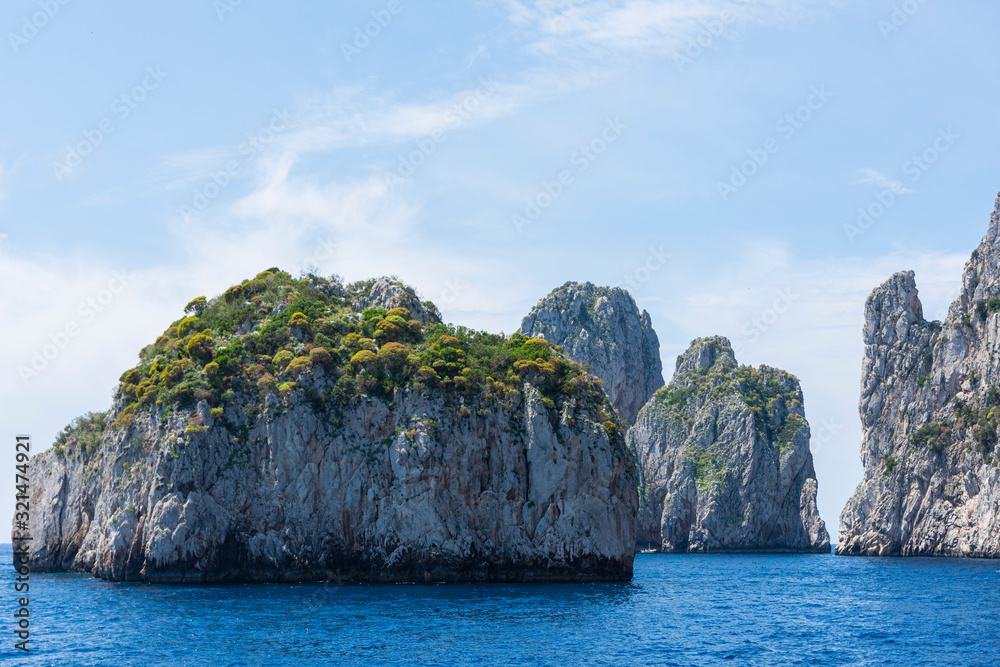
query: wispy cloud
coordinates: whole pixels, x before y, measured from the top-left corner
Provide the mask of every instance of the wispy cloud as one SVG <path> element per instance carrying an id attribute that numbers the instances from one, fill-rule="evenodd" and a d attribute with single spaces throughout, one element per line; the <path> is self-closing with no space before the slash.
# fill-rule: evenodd
<path id="1" fill-rule="evenodd" d="M 901 181 L 891 179 L 874 169 L 868 167 L 857 170 L 860 178 L 852 183 L 852 185 L 873 185 L 881 189 L 890 191 L 896 194 L 906 194 L 914 192 L 905 186 Z"/>
<path id="2" fill-rule="evenodd" d="M 294 125 L 285 130 L 267 145 L 254 152 L 255 158 L 271 159 L 272 163 L 291 160 L 289 168 L 308 155 L 346 149 L 399 144 L 429 136 L 436 132 L 448 132 L 477 125 L 508 116 L 543 99 L 588 86 L 593 80 L 594 74 L 562 75 L 537 70 L 524 73 L 513 80 L 503 81 L 484 78 L 475 86 L 427 99 L 403 101 L 390 93 L 377 93 L 362 87 L 339 87 L 325 94 L 304 98 L 289 104 L 289 114 L 294 120 Z M 160 188 L 167 190 L 193 187 L 226 162 L 239 156 L 241 144 L 198 148 L 170 154 L 162 159 L 154 176 Z M 255 164 L 253 169 L 244 170 L 240 177 L 259 176 L 268 168 Z"/>
<path id="3" fill-rule="evenodd" d="M 570 52 L 668 54 L 677 50 L 710 24 L 736 25 L 742 23 L 772 24 L 798 21 L 844 3 L 835 0 L 528 0 L 504 0 L 509 10 L 509 20 L 523 29 L 532 29 L 537 37 L 530 49 L 536 53 L 563 54 Z"/>
<path id="4" fill-rule="evenodd" d="M 189 187 L 194 183 L 206 177 L 212 170 L 216 169 L 238 155 L 238 145 L 197 148 L 168 154 L 161 160 L 154 175 L 159 181 L 159 186 L 165 190 L 170 190 Z"/>
<path id="5" fill-rule="evenodd" d="M 487 51 L 487 47 L 484 45 L 480 45 L 476 50 L 469 58 L 468 63 L 459 71 L 462 72 L 469 70 L 477 59 L 481 55 Z"/>
<path id="6" fill-rule="evenodd" d="M 389 94 L 375 94 L 360 88 L 339 88 L 322 97 L 304 100 L 298 106 L 298 128 L 281 139 L 280 149 L 300 154 L 345 148 L 402 143 L 427 136 L 434 132 L 473 127 L 503 118 L 548 99 L 590 87 L 608 76 L 597 71 L 558 71 L 535 68 L 505 79 L 485 77 L 474 86 L 426 100 L 402 101 Z M 487 88 L 491 89 L 487 96 L 482 93 Z"/>

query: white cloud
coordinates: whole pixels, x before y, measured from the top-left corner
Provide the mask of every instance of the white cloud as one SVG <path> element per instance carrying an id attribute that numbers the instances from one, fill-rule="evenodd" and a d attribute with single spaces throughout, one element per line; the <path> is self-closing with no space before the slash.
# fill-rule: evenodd
<path id="1" fill-rule="evenodd" d="M 852 185 L 873 185 L 884 190 L 888 190 L 896 194 L 908 194 L 913 192 L 900 181 L 892 179 L 871 168 L 866 167 L 858 170 L 860 178 L 852 183 Z"/>
<path id="2" fill-rule="evenodd" d="M 234 145 L 192 149 L 169 154 L 162 159 L 154 176 L 159 179 L 158 185 L 163 189 L 168 190 L 189 187 L 196 182 L 207 177 L 213 170 L 218 170 L 230 160 L 237 156 L 238 147 Z"/>
<path id="3" fill-rule="evenodd" d="M 538 36 L 531 49 L 537 53 L 558 54 L 571 52 L 671 54 L 687 44 L 695 36 L 708 28 L 711 37 L 718 37 L 719 25 L 729 28 L 742 23 L 770 24 L 797 21 L 843 3 L 836 0 L 538 0 L 529 1 L 506 0 L 510 20 L 516 25 L 534 30 Z"/>
<path id="4" fill-rule="evenodd" d="M 364 182 L 374 171 L 383 181 L 396 170 L 401 154 L 409 155 L 418 148 L 415 141 L 427 142 L 436 136 L 442 142 L 455 133 L 512 115 L 524 108 L 554 97 L 590 87 L 609 74 L 599 69 L 550 71 L 542 69 L 530 69 L 507 81 L 482 78 L 475 86 L 423 100 L 401 101 L 388 94 L 376 94 L 359 87 L 340 87 L 325 95 L 299 100 L 288 107 L 288 125 L 248 156 L 245 144 L 189 150 L 168 155 L 160 162 L 151 187 L 159 191 L 189 188 L 192 193 L 181 202 L 190 207 L 195 200 L 195 193 L 208 184 L 209 174 L 223 171 L 228 160 L 237 160 L 241 170 L 232 180 L 248 180 L 251 194 L 239 209 L 245 212 L 247 203 L 276 202 L 277 190 L 298 189 L 300 193 L 313 188 L 326 191 L 327 199 L 335 193 L 359 188 L 372 196 L 372 184 L 346 180 L 341 185 L 321 186 L 307 175 L 301 184 L 291 174 L 311 155 L 349 149 L 403 145 L 399 155 L 386 154 L 382 161 L 371 164 L 360 162 L 351 170 Z M 291 217 L 316 216 L 319 212 L 306 210 L 310 204 L 285 197 L 283 201 L 293 207 L 287 212 Z M 121 193 L 105 193 L 86 202 L 114 200 Z M 220 208 L 226 196 L 210 203 L 212 209 Z M 195 216 L 199 225 L 205 225 L 200 209 Z M 275 205 L 266 210 L 283 216 Z M 310 200 L 314 206 L 318 200 L 314 195 Z"/>
<path id="5" fill-rule="evenodd" d="M 339 88 L 322 98 L 302 100 L 297 106 L 297 129 L 281 139 L 280 148 L 296 155 L 342 148 L 403 143 L 428 136 L 437 131 L 449 132 L 478 125 L 508 116 L 522 109 L 547 99 L 591 86 L 600 75 L 591 71 L 577 72 L 530 69 L 509 80 L 482 79 L 478 85 L 423 101 L 402 102 L 389 95 L 376 95 L 359 88 Z"/>

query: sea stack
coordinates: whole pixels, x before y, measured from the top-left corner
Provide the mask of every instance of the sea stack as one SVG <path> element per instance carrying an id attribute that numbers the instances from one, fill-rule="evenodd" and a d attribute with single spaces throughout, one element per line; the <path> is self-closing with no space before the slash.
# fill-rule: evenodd
<path id="1" fill-rule="evenodd" d="M 313 276 L 299 280 L 272 268 L 210 300 L 200 297 L 139 356 L 139 365 L 123 373 L 110 411 L 82 418 L 66 429 L 52 449 L 32 459 L 31 569 L 82 571 L 107 579 L 157 582 L 365 580 L 370 581 L 621 581 L 631 579 L 637 502 L 636 466 L 624 443 L 624 430 L 598 381 L 544 340 L 516 334 L 509 338 L 441 325 L 436 309 L 394 278 L 347 285 Z"/>
<path id="2" fill-rule="evenodd" d="M 864 331 L 865 350 L 859 408 L 862 422 L 861 456 L 865 477 L 842 512 L 838 555 L 1000 557 L 1000 472 L 997 465 L 997 445 L 1000 422 L 1000 282 L 1000 200 L 999 196 L 985 237 L 965 267 L 960 291 L 944 322 L 924 320 L 913 271 L 897 273 L 873 291 L 866 303 Z"/>
<path id="3" fill-rule="evenodd" d="M 640 470 L 639 546 L 669 552 L 709 553 L 722 552 L 775 552 L 830 553 L 829 535 L 816 507 L 817 484 L 809 445 L 810 431 L 804 412 L 802 391 L 795 376 L 763 365 L 756 369 L 738 365 L 729 341 L 722 337 L 697 339 L 677 360 L 671 384 L 656 392 L 640 412 L 626 439 L 637 456 Z"/>
<path id="4" fill-rule="evenodd" d="M 570 359 L 590 366 L 594 374 L 600 378 L 619 416 L 630 424 L 634 422 L 639 411 L 653 393 L 664 385 L 658 340 L 648 312 L 639 310 L 630 294 L 622 288 L 598 287 L 592 284 L 567 282 L 539 301 L 522 322 L 520 332 L 525 336 L 543 338 L 554 345 L 561 346 Z"/>

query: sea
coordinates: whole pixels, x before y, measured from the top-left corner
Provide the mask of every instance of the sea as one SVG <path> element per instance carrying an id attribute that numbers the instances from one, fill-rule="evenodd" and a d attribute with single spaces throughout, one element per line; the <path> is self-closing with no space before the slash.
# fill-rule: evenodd
<path id="1" fill-rule="evenodd" d="M 15 612 L 21 593 L 16 593 L 10 545 L 0 545 L 0 575 L 3 579 L 0 664 L 57 666 L 310 665 L 624 665 L 1000 665 L 1000 560 L 847 558 L 830 555 L 637 555 L 632 582 L 615 584 L 427 585 L 342 584 L 258 585 L 160 585 L 106 582 L 78 574 L 29 573 L 30 652 L 15 650 Z"/>

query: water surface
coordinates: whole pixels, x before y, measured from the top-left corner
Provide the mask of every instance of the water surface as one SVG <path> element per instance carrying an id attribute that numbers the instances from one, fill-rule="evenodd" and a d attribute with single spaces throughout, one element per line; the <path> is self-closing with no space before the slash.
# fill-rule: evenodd
<path id="1" fill-rule="evenodd" d="M 831 555 L 732 555 L 702 556 L 638 555 L 633 582 L 627 584 L 423 585 L 238 585 L 180 586 L 106 582 L 75 574 L 31 574 L 32 652 L 28 658 L 13 650 L 14 593 L 10 545 L 1 545 L 0 562 L 4 575 L 0 657 L 5 664 L 48 665 L 140 665 L 144 667 L 206 664 L 214 667 L 261 665 L 1000 665 L 1000 562 L 983 560 L 838 558 Z"/>

